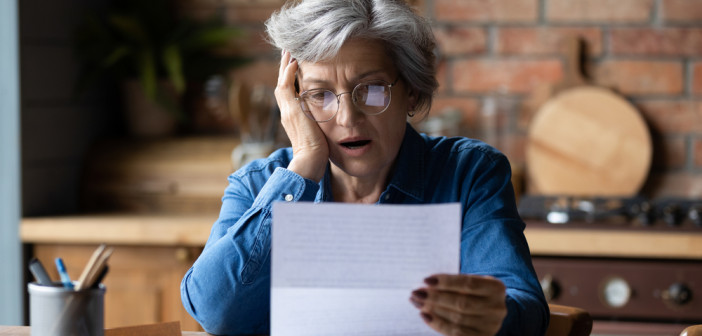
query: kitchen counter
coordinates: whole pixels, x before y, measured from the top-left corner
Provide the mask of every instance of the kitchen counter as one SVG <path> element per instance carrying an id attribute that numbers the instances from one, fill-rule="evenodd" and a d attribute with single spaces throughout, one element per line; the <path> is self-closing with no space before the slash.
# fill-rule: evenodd
<path id="1" fill-rule="evenodd" d="M 600 257 L 642 258 L 663 259 L 679 259 L 702 260 L 702 232 L 693 233 L 687 232 L 679 232 L 641 231 L 622 229 L 614 230 L 581 229 L 558 227 L 527 227 L 525 233 L 531 252 L 532 256 L 557 256 Z"/>
<path id="2" fill-rule="evenodd" d="M 93 215 L 24 218 L 20 228 L 21 240 L 26 243 L 93 244 L 104 243 L 118 245 L 177 246 L 204 246 L 212 225 L 216 219 L 216 215 L 180 215 L 101 214 Z M 671 232 L 579 229 L 558 227 L 528 226 L 525 232 L 533 256 L 576 256 L 684 259 L 702 259 L 702 234 L 683 232 Z"/>
<path id="3" fill-rule="evenodd" d="M 82 244 L 95 244 L 104 243 L 114 245 L 176 246 L 204 246 L 217 215 L 195 215 L 109 214 L 24 218 L 20 227 L 20 238 L 25 243 Z"/>

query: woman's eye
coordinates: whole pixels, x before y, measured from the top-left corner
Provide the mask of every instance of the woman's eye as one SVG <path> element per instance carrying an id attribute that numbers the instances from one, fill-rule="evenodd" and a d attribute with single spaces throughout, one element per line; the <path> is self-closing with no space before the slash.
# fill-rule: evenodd
<path id="1" fill-rule="evenodd" d="M 312 93 L 310 94 L 310 98 L 316 100 L 324 100 L 325 96 L 325 93 L 323 92 L 315 92 L 317 93 Z"/>

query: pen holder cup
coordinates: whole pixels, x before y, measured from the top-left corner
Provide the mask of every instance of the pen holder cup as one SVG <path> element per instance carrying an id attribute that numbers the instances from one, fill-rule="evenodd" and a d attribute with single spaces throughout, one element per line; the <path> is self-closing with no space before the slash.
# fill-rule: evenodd
<path id="1" fill-rule="evenodd" d="M 91 336 L 104 336 L 104 300 L 105 288 L 102 284 L 97 288 L 90 288 L 78 291 L 60 286 L 46 286 L 33 283 L 28 283 L 30 316 L 31 336 Z"/>

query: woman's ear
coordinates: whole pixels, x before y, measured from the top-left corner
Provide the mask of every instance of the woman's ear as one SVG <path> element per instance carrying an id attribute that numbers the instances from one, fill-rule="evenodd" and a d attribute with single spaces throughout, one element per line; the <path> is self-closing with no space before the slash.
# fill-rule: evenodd
<path id="1" fill-rule="evenodd" d="M 410 87 L 408 89 L 408 112 L 415 111 L 417 105 L 418 97 L 418 92 L 414 89 Z"/>

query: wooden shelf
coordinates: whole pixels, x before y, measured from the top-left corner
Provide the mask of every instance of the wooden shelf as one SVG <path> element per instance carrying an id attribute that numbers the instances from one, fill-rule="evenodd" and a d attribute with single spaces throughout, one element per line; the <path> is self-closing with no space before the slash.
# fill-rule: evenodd
<path id="1" fill-rule="evenodd" d="M 702 234 L 682 232 L 635 231 L 631 230 L 597 230 L 562 228 L 526 228 L 525 233 L 532 255 L 537 256 L 613 257 L 667 259 L 702 259 Z"/>
<path id="2" fill-rule="evenodd" d="M 112 214 L 24 218 L 20 227 L 20 236 L 22 241 L 26 243 L 83 244 L 95 244 L 104 243 L 116 245 L 171 246 L 204 246 L 209 236 L 210 230 L 218 215 L 188 215 Z"/>

